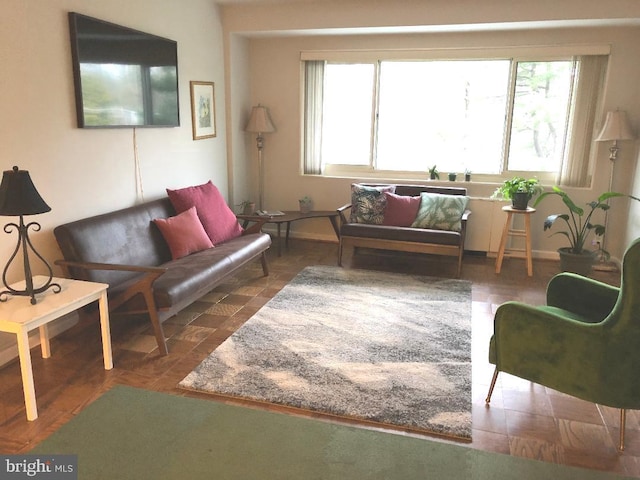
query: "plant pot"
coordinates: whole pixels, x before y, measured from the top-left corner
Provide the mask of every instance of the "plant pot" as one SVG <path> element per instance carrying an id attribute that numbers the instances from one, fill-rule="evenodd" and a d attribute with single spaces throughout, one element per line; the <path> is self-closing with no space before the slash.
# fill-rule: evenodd
<path id="1" fill-rule="evenodd" d="M 464 178 L 465 182 L 470 182 L 471 180 L 471 174 L 469 173 L 465 173 L 465 174 Z"/>
<path id="2" fill-rule="evenodd" d="M 245 215 L 253 215 L 255 211 L 255 203 L 249 202 L 248 202 L 243 205 L 243 209 L 242 214 Z"/>
<path id="3" fill-rule="evenodd" d="M 527 210 L 529 201 L 531 197 L 528 193 L 524 192 L 517 192 L 513 194 L 512 201 L 512 208 L 519 210 Z"/>
<path id="4" fill-rule="evenodd" d="M 449 173 L 448 176 L 449 181 L 456 181 L 457 174 L 455 173 Z"/>
<path id="5" fill-rule="evenodd" d="M 564 272 L 570 272 L 586 276 L 591 272 L 597 253 L 597 252 L 587 250 L 580 254 L 572 253 L 570 247 L 564 247 L 557 250 L 560 256 L 560 269 Z"/>
<path id="6" fill-rule="evenodd" d="M 437 173 L 433 172 L 431 172 L 430 175 L 430 180 L 434 180 L 439 179 L 439 175 Z"/>
<path id="7" fill-rule="evenodd" d="M 302 213 L 307 213 L 311 211 L 312 209 L 312 204 L 311 200 L 299 200 L 299 211 Z"/>

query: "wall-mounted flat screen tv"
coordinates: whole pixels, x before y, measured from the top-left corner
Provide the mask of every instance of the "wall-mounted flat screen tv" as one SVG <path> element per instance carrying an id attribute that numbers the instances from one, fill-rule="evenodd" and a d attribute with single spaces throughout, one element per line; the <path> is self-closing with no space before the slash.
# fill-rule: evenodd
<path id="1" fill-rule="evenodd" d="M 78 128 L 136 127 L 170 127 L 179 126 L 177 52 L 177 43 L 171 40 L 124 27 L 76 13 L 70 11 L 69 18 Z"/>

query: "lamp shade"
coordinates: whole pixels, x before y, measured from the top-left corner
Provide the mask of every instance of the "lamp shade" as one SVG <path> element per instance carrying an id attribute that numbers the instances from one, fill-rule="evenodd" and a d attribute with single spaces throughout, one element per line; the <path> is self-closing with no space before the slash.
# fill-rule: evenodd
<path id="1" fill-rule="evenodd" d="M 253 107 L 250 118 L 245 128 L 245 132 L 256 133 L 271 133 L 275 131 L 275 127 L 272 122 L 266 107 L 259 105 Z"/>
<path id="2" fill-rule="evenodd" d="M 596 141 L 606 141 L 631 140 L 635 138 L 630 126 L 627 116 L 625 111 L 616 110 L 608 112 L 606 116 L 605 123 L 600 133 L 596 139 Z"/>
<path id="3" fill-rule="evenodd" d="M 15 165 L 12 170 L 7 170 L 3 172 L 2 180 L 0 184 L 0 215 L 5 216 L 33 215 L 47 212 L 51 209 L 42 198 L 35 187 L 27 170 L 20 170 Z"/>

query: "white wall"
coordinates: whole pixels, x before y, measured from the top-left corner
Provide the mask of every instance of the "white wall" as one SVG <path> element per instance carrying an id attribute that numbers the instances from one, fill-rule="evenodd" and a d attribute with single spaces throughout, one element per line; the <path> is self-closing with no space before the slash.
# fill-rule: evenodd
<path id="1" fill-rule="evenodd" d="M 41 195 L 52 208 L 51 212 L 30 218 L 41 223 L 43 229 L 30 235 L 37 249 L 50 263 L 61 257 L 52 233 L 54 226 L 76 219 L 132 205 L 143 198 L 137 193 L 134 163 L 133 129 L 76 129 L 74 93 L 67 12 L 73 11 L 178 41 L 180 128 L 142 128 L 136 130 L 137 144 L 144 198 L 148 200 L 165 195 L 165 187 L 176 188 L 212 180 L 226 196 L 228 191 L 227 182 L 224 66 L 221 24 L 217 7 L 212 0 L 190 0 L 186 3 L 169 0 L 3 0 L 0 18 L 0 106 L 0 159 L 2 170 L 10 169 L 13 164 L 28 170 Z M 192 141 L 189 80 L 214 81 L 216 85 L 217 138 Z M 14 247 L 17 236 L 0 233 L 0 262 L 3 267 Z M 20 261 L 17 266 L 9 271 L 9 282 L 21 279 Z M 5 334 L 0 337 L 0 352 L 16 342 Z M 32 261 L 36 274 L 44 269 Z"/>
<path id="2" fill-rule="evenodd" d="M 320 178 L 300 175 L 301 127 L 300 52 L 304 50 L 343 49 L 464 48 L 594 44 L 612 46 L 603 102 L 603 112 L 619 107 L 626 110 L 636 131 L 640 122 L 640 102 L 637 85 L 640 80 L 640 64 L 636 61 L 640 30 L 640 4 L 614 1 L 608 13 L 596 2 L 515 2 L 503 0 L 467 4 L 467 9 L 459 2 L 429 2 L 429 8 L 422 2 L 387 2 L 383 0 L 375 3 L 374 9 L 369 2 L 356 1 L 335 3 L 283 5 L 260 9 L 246 6 L 225 6 L 222 11 L 225 35 L 246 35 L 249 40 L 248 58 L 251 82 L 251 103 L 261 103 L 269 107 L 278 132 L 266 136 L 265 158 L 266 174 L 266 202 L 269 209 L 297 209 L 297 199 L 305 195 L 312 196 L 316 209 L 332 209 L 349 200 L 349 185 L 354 179 Z M 497 246 L 495 229 L 502 226 L 501 205 L 486 200 L 497 185 L 475 183 L 465 184 L 473 198 L 468 245 L 470 249 L 495 251 Z M 640 229 L 632 220 L 627 199 L 614 199 L 609 221 L 609 235 L 607 246 L 615 257 L 620 257 L 630 239 L 640 236 Z M 564 245 L 563 237 L 551 237 L 542 228 L 544 217 L 562 207 L 558 199 L 553 198 L 541 205 L 533 220 L 533 245 L 539 256 L 554 256 L 557 248 Z M 640 180 L 633 182 L 638 154 L 635 142 L 623 142 L 614 178 L 614 190 L 638 195 Z M 596 179 L 591 189 L 569 189 L 576 201 L 584 204 L 608 189 L 609 176 L 608 143 L 597 143 Z M 481 31 L 455 32 L 441 26 L 448 25 L 475 24 L 505 22 L 556 21 L 560 19 L 581 21 L 581 27 L 542 29 L 529 23 L 498 28 L 485 26 Z M 294 226 L 294 235 L 336 240 L 327 222 L 319 220 L 314 223 L 301 222 Z M 410 25 L 413 29 L 438 24 L 440 32 L 413 34 L 365 34 L 369 27 L 387 27 L 393 25 Z M 584 26 L 584 19 L 628 17 L 628 27 Z M 255 152 L 247 152 L 253 155 L 254 175 L 257 171 Z M 349 34 L 342 34 L 344 28 L 350 28 Z"/>

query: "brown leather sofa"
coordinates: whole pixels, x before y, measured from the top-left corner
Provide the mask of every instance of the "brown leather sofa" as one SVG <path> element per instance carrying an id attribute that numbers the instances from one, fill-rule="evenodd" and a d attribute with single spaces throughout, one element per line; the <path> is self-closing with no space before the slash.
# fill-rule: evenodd
<path id="1" fill-rule="evenodd" d="M 350 223 L 346 214 L 352 205 L 348 204 L 336 209 L 341 217 L 340 240 L 338 259 L 338 265 L 342 266 L 342 257 L 344 249 L 348 247 L 362 247 L 366 248 L 452 256 L 457 257 L 457 278 L 461 273 L 467 220 L 472 211 L 466 210 L 462 216 L 462 226 L 461 231 L 451 231 L 357 223 Z M 399 195 L 414 196 L 419 196 L 421 192 L 455 195 L 467 195 L 467 188 L 395 184 L 395 193 Z M 383 186 L 383 184 L 363 184 L 367 186 Z"/>
<path id="2" fill-rule="evenodd" d="M 76 221 L 56 227 L 53 231 L 65 259 L 55 262 L 63 267 L 67 275 L 71 278 L 109 284 L 108 295 L 110 312 L 132 314 L 147 313 L 150 318 L 161 354 L 166 355 L 168 351 L 161 323 L 210 291 L 241 267 L 254 259 L 261 258 L 264 275 L 269 275 L 266 253 L 271 244 L 270 236 L 260 231 L 261 224 L 255 224 L 240 236 L 211 248 L 173 260 L 168 246 L 159 230 L 151 221 L 157 218 L 166 218 L 177 215 L 168 197 L 113 212 Z"/>

